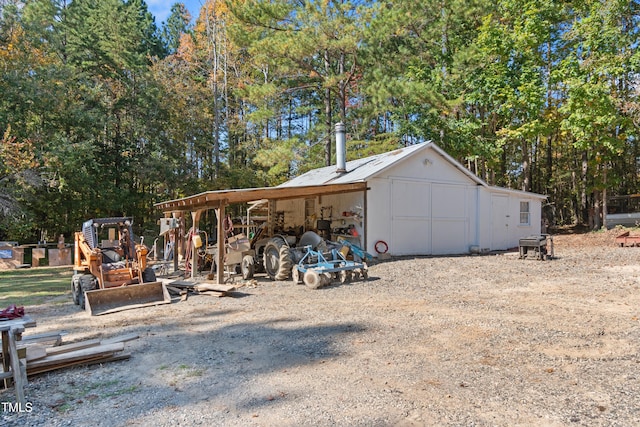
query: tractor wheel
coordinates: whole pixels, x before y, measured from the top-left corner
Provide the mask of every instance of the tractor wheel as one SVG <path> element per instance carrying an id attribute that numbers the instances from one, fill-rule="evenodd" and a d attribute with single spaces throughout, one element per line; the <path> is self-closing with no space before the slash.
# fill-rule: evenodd
<path id="1" fill-rule="evenodd" d="M 89 274 L 82 274 L 79 278 L 79 287 L 80 291 L 79 298 L 79 305 L 81 309 L 85 310 L 85 292 L 93 290 L 98 288 L 98 284 L 96 279 L 93 275 Z"/>
<path id="2" fill-rule="evenodd" d="M 293 266 L 293 262 L 289 246 L 283 246 L 280 251 L 279 266 L 279 272 L 277 276 L 276 275 L 276 280 L 286 280 L 290 277 L 292 270 Z"/>
<path id="3" fill-rule="evenodd" d="M 300 284 L 301 282 L 301 277 L 300 272 L 297 267 L 294 267 L 292 270 L 292 280 L 294 284 Z"/>
<path id="4" fill-rule="evenodd" d="M 268 242 L 264 250 L 264 267 L 267 274 L 272 280 L 286 280 L 290 275 L 293 263 L 289 249 L 283 238 L 275 237 Z"/>
<path id="5" fill-rule="evenodd" d="M 81 290 L 80 287 L 80 275 L 78 274 L 73 274 L 71 282 L 71 286 L 72 298 L 75 305 L 79 305 L 80 303 Z"/>
<path id="6" fill-rule="evenodd" d="M 246 280 L 253 278 L 254 274 L 254 260 L 253 256 L 249 255 L 245 255 L 242 260 L 241 267 L 241 271 L 243 279 Z"/>
<path id="7" fill-rule="evenodd" d="M 317 289 L 322 286 L 324 281 L 321 275 L 314 270 L 310 269 L 304 273 L 303 279 L 306 286 L 312 289 Z"/>
<path id="8" fill-rule="evenodd" d="M 142 282 L 145 283 L 152 282 L 156 282 L 157 278 L 156 277 L 155 272 L 152 268 L 148 267 L 149 268 L 144 269 L 142 273 Z"/>

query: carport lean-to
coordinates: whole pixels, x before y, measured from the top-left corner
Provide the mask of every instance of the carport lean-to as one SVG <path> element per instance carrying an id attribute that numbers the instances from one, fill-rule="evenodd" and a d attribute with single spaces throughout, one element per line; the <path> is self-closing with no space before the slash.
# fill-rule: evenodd
<path id="1" fill-rule="evenodd" d="M 301 199 L 328 195 L 358 192 L 363 192 L 364 205 L 363 209 L 366 213 L 366 200 L 367 182 L 354 182 L 349 183 L 314 185 L 294 187 L 271 187 L 209 191 L 178 199 L 158 203 L 154 206 L 161 210 L 166 218 L 176 217 L 188 211 L 191 215 L 193 231 L 197 231 L 202 213 L 211 209 L 215 210 L 217 218 L 217 241 L 222 242 L 226 239 L 223 223 L 226 214 L 225 211 L 227 206 L 233 204 L 247 203 L 259 200 L 267 200 L 271 203 L 278 200 Z M 218 250 L 216 264 L 216 282 L 221 285 L 224 281 L 224 251 Z M 194 264 L 191 270 L 192 279 L 197 269 L 197 257 L 193 257 Z M 362 228 L 366 228 L 365 223 Z"/>

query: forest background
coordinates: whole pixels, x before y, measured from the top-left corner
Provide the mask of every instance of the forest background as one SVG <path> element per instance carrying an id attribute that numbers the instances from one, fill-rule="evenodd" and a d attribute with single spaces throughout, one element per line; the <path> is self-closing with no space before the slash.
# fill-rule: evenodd
<path id="1" fill-rule="evenodd" d="M 604 213 L 621 207 L 611 201 L 638 192 L 640 109 L 639 98 L 639 2 L 618 0 L 394 0 L 386 1 L 272 0 L 203 0 L 198 18 L 192 19 L 184 5 L 176 2 L 167 21 L 157 24 L 143 0 L 0 0 L 0 240 L 53 240 L 59 233 L 69 237 L 89 217 L 133 215 L 139 234 L 157 234 L 155 203 L 209 190 L 276 185 L 307 170 L 333 163 L 332 132 L 335 122 L 345 122 L 348 132 L 347 161 L 431 139 L 488 183 L 548 195 L 545 213 L 554 225 L 580 224 L 599 229 Z"/>

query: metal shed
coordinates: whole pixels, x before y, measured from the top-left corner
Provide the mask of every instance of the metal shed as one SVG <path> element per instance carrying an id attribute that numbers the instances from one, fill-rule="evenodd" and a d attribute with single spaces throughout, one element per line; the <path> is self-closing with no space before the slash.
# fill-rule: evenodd
<path id="1" fill-rule="evenodd" d="M 393 255 L 440 255 L 501 250 L 517 247 L 520 238 L 541 232 L 541 206 L 546 196 L 533 193 L 491 186 L 464 167 L 433 142 L 426 142 L 380 154 L 310 171 L 281 185 L 286 188 L 310 185 L 321 185 L 365 182 L 369 190 L 366 194 L 340 194 L 324 197 L 319 205 L 332 207 L 331 223 L 334 230 L 342 230 L 346 227 L 354 227 L 358 237 L 346 236 L 364 246 L 369 253 L 387 252 Z M 288 206 L 290 212 L 303 212 L 303 207 Z M 337 151 L 341 151 L 340 132 L 337 128 Z M 340 237 L 339 231 L 333 237 Z"/>
<path id="2" fill-rule="evenodd" d="M 491 186 L 472 173 L 433 142 L 427 142 L 347 162 L 344 137 L 344 127 L 340 123 L 336 127 L 336 149 L 338 161 L 336 165 L 312 170 L 277 187 L 212 191 L 180 199 L 160 203 L 156 205 L 168 217 L 179 212 L 190 212 L 196 228 L 201 214 L 206 209 L 216 209 L 220 242 L 225 207 L 229 204 L 268 200 L 272 211 L 280 213 L 287 225 L 326 231 L 331 240 L 345 239 L 372 254 L 388 253 L 392 255 L 434 255 L 478 253 L 517 247 L 520 238 L 541 233 L 541 206 L 546 196 L 533 193 Z M 218 271 L 218 283 L 222 282 L 222 272 Z"/>

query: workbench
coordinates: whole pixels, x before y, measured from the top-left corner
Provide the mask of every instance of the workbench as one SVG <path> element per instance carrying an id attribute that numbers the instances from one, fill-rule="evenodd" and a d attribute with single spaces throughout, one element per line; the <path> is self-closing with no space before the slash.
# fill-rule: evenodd
<path id="1" fill-rule="evenodd" d="M 0 331 L 2 343 L 2 372 L 0 372 L 0 379 L 4 380 L 4 386 L 7 388 L 13 385 L 15 389 L 17 404 L 18 402 L 23 408 L 26 403 L 24 392 L 24 387 L 27 383 L 26 370 L 26 361 L 19 358 L 18 353 L 17 344 L 21 339 L 25 328 L 36 327 L 36 322 L 28 315 L 24 315 L 23 317 L 16 319 L 0 321 Z"/>

